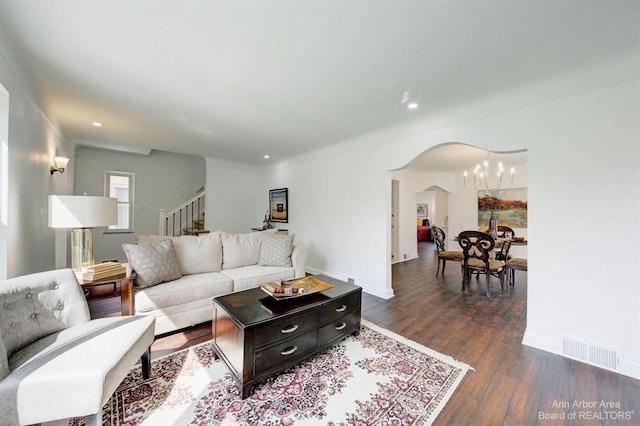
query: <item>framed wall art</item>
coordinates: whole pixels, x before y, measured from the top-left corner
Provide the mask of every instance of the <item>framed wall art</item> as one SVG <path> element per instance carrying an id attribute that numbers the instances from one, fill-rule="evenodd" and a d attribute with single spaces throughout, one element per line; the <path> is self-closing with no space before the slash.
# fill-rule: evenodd
<path id="1" fill-rule="evenodd" d="M 420 218 L 427 218 L 428 216 L 428 204 L 417 204 L 417 217 Z"/>
<path id="2" fill-rule="evenodd" d="M 269 210 L 272 222 L 288 223 L 288 188 L 281 188 L 279 189 L 275 189 L 269 190 Z"/>
<path id="3" fill-rule="evenodd" d="M 494 210 L 498 225 L 504 225 L 513 228 L 527 228 L 527 188 L 512 188 L 508 189 L 493 190 L 486 192 L 482 191 L 478 191 L 478 226 L 480 230 L 488 229 L 489 218 Z"/>

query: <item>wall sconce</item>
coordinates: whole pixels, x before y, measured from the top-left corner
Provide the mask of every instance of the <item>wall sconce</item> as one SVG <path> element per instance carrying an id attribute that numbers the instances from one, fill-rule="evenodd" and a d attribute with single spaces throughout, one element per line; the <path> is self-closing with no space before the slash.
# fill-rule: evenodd
<path id="1" fill-rule="evenodd" d="M 61 157 L 55 156 L 54 161 L 55 165 L 50 167 L 50 172 L 52 176 L 55 172 L 58 172 L 63 173 L 69 161 L 69 159 L 65 157 Z"/>

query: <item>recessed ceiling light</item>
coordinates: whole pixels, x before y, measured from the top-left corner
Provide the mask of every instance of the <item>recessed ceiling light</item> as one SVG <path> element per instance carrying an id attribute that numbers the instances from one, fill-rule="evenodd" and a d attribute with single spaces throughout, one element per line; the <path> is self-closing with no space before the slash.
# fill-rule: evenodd
<path id="1" fill-rule="evenodd" d="M 414 100 L 411 99 L 411 95 L 409 91 L 405 91 L 402 96 L 401 103 L 406 105 L 408 109 L 414 109 L 418 108 L 418 103 Z"/>
<path id="2" fill-rule="evenodd" d="M 264 156 L 265 159 L 269 159 L 270 157 L 270 155 L 266 154 Z"/>
<path id="3" fill-rule="evenodd" d="M 102 127 L 102 123 L 100 122 L 94 121 L 90 124 L 92 124 L 92 126 L 97 127 Z"/>

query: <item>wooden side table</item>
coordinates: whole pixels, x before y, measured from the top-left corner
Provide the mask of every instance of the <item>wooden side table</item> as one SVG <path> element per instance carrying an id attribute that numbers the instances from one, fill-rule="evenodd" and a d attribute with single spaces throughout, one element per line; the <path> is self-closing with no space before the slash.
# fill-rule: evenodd
<path id="1" fill-rule="evenodd" d="M 131 277 L 122 277 L 103 280 L 93 282 L 91 281 L 79 281 L 88 302 L 98 300 L 116 297 L 121 297 L 121 311 L 123 316 L 133 315 L 134 311 L 132 288 L 132 281 Z"/>

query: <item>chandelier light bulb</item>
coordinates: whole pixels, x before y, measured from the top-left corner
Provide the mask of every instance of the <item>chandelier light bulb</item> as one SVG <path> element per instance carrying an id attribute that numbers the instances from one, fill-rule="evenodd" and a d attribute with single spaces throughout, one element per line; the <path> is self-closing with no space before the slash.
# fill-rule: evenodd
<path id="1" fill-rule="evenodd" d="M 481 165 L 477 164 L 473 170 L 474 175 L 473 184 L 473 189 L 467 188 L 473 190 L 483 190 L 486 194 L 490 191 L 500 189 L 502 185 L 502 177 L 505 170 L 505 165 L 501 162 L 497 162 L 495 169 L 492 173 L 489 160 L 489 152 L 487 152 L 487 157 Z M 515 168 L 510 168 L 511 184 L 513 184 L 515 171 Z M 468 174 L 465 170 L 463 174 L 465 189 L 467 186 L 467 178 Z M 495 172 L 495 181 L 491 182 L 491 177 Z"/>

